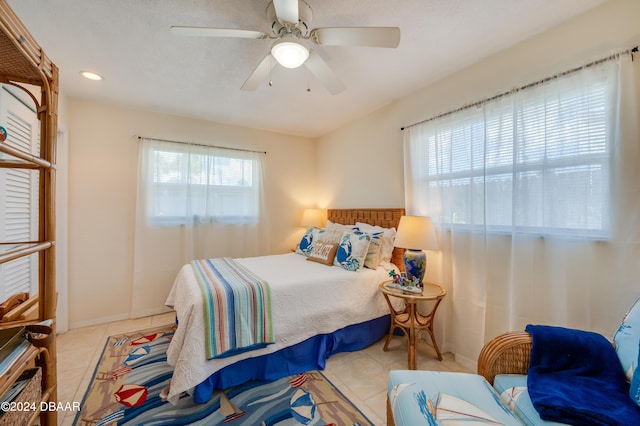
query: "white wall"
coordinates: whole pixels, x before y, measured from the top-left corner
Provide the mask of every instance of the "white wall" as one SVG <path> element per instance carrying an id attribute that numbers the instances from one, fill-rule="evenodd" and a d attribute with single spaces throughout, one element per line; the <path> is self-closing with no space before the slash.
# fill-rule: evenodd
<path id="1" fill-rule="evenodd" d="M 142 136 L 267 151 L 265 166 L 266 194 L 270 208 L 271 232 L 271 252 L 276 253 L 286 252 L 295 245 L 299 235 L 296 226 L 303 208 L 315 204 L 315 172 L 316 142 L 309 139 L 122 108 L 70 98 L 68 105 L 69 155 L 69 320 L 71 328 L 120 319 L 128 318 L 132 284 L 138 152 L 137 136 Z"/>
<path id="2" fill-rule="evenodd" d="M 318 150 L 318 167 L 323 177 L 318 184 L 319 204 L 338 208 L 361 207 L 396 207 L 404 205 L 402 136 L 400 128 L 543 78 L 609 55 L 622 49 L 633 47 L 640 42 L 640 0 L 612 0 L 604 5 L 489 58 L 373 113 L 319 139 Z"/>

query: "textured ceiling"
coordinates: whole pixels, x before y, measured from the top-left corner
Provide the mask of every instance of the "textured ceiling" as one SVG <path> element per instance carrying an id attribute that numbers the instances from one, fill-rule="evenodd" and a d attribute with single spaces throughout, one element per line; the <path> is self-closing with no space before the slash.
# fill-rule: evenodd
<path id="1" fill-rule="evenodd" d="M 265 82 L 254 92 L 240 91 L 241 86 L 270 48 L 271 40 L 186 37 L 175 36 L 170 30 L 171 25 L 205 26 L 250 29 L 268 32 L 267 0 L 8 0 L 11 6 L 60 69 L 61 90 L 68 96 L 94 100 L 164 113 L 310 137 L 320 136 L 473 63 L 600 4 L 604 0 L 307 0 L 313 10 L 312 27 L 343 26 L 399 26 L 402 32 L 398 49 L 332 46 L 314 47 L 347 87 L 345 91 L 331 96 L 304 67 L 293 70 L 276 67 L 272 72 L 273 87 Z M 97 84 L 80 77 L 80 70 L 93 70 L 103 75 L 105 79 Z"/>

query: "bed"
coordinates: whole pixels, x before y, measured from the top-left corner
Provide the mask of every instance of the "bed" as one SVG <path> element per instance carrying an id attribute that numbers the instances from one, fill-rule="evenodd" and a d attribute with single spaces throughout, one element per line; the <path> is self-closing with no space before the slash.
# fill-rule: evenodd
<path id="1" fill-rule="evenodd" d="M 388 308 L 378 289 L 379 282 L 387 278 L 389 269 L 398 269 L 397 265 L 402 265 L 402 251 L 394 248 L 391 263 L 376 269 L 362 268 L 354 272 L 342 268 L 308 261 L 305 256 L 295 253 L 235 259 L 241 265 L 269 283 L 272 309 L 272 319 L 275 341 L 265 347 L 221 358 L 207 359 L 204 340 L 204 318 L 201 292 L 190 264 L 183 266 L 177 276 L 166 303 L 176 310 L 178 326 L 167 353 L 168 363 L 174 367 L 168 398 L 173 404 L 183 395 L 193 395 L 195 402 L 202 403 L 208 401 L 214 389 L 225 389 L 253 379 L 272 380 L 315 369 L 323 369 L 327 358 L 336 353 L 363 349 L 383 337 L 390 326 Z M 337 224 L 354 225 L 359 222 L 386 228 L 396 228 L 405 209 L 329 209 L 328 220 Z"/>

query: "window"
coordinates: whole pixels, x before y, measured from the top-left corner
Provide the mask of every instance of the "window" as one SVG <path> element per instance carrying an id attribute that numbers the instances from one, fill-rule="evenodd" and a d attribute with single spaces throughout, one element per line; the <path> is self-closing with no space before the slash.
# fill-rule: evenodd
<path id="1" fill-rule="evenodd" d="M 244 224 L 255 223 L 258 219 L 260 202 L 260 162 L 255 153 L 236 150 L 176 143 L 150 141 L 149 149 L 143 150 L 148 166 L 141 173 L 147 178 L 146 195 L 147 217 L 152 225 L 176 225 L 213 222 L 233 224 Z"/>
<path id="2" fill-rule="evenodd" d="M 487 102 L 477 108 L 470 108 L 408 129 L 406 149 L 411 177 L 415 182 L 414 197 L 420 205 L 428 209 L 437 204 L 440 222 L 449 226 L 472 229 L 481 227 L 493 232 L 518 232 L 545 235 L 557 234 L 601 238 L 607 237 L 609 231 L 610 169 L 611 110 L 615 107 L 613 85 L 606 72 L 579 72 Z"/>

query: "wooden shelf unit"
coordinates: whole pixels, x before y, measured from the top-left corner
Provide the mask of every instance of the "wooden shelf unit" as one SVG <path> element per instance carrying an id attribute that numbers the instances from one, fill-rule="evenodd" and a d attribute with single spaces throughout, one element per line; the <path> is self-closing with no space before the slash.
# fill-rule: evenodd
<path id="1" fill-rule="evenodd" d="M 38 255 L 38 306 L 36 319 L 20 319 L 16 321 L 0 322 L 0 329 L 31 324 L 45 320 L 52 320 L 52 334 L 46 346 L 41 348 L 32 347 L 20 357 L 0 379 L 0 396 L 22 372 L 34 363 L 42 367 L 42 401 L 57 401 L 56 341 L 55 337 L 56 323 L 56 225 L 55 210 L 56 144 L 58 120 L 58 70 L 16 15 L 5 0 L 0 0 L 0 83 L 20 88 L 33 100 L 40 124 L 40 152 L 37 156 L 4 142 L 0 142 L 0 151 L 11 157 L 0 160 L 0 168 L 24 168 L 37 170 L 39 174 L 39 206 L 38 241 L 0 242 L 0 263 L 5 263 L 34 254 Z M 33 412 L 28 424 L 34 424 L 39 417 L 42 425 L 57 425 L 57 415 L 55 411 Z M 27 85 L 40 87 L 40 100 L 35 96 Z"/>

